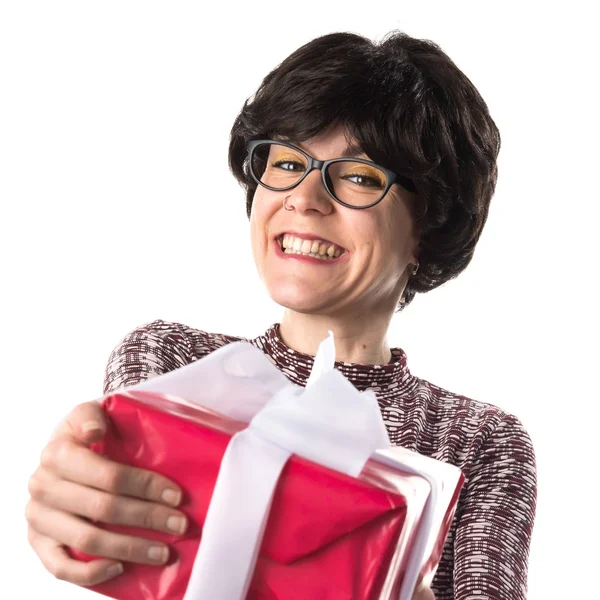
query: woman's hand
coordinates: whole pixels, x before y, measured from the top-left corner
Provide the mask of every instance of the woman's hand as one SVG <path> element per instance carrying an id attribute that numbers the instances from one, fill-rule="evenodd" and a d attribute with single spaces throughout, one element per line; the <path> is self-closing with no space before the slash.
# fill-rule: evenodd
<path id="1" fill-rule="evenodd" d="M 435 596 L 433 592 L 430 587 L 422 583 L 422 578 L 420 577 L 416 587 L 413 595 L 412 600 L 436 600 Z"/>
<path id="2" fill-rule="evenodd" d="M 426 586 L 419 586 L 415 591 L 412 600 L 436 600 L 434 595 L 430 587 Z"/>
<path id="3" fill-rule="evenodd" d="M 127 525 L 172 533 L 184 533 L 187 523 L 185 516 L 172 508 L 180 504 L 181 489 L 164 477 L 152 472 L 116 463 L 93 452 L 88 446 L 102 438 L 106 429 L 106 418 L 99 402 L 88 402 L 75 407 L 42 452 L 40 465 L 29 481 L 29 492 L 31 496 L 26 508 L 29 542 L 46 568 L 57 578 L 85 586 L 95 585 L 114 577 L 122 572 L 121 561 L 161 565 L 168 559 L 168 546 L 141 538 L 105 531 L 95 526 L 88 519 L 107 523 Z M 65 545 L 90 554 L 105 557 L 88 563 L 71 559 L 65 549 Z"/>

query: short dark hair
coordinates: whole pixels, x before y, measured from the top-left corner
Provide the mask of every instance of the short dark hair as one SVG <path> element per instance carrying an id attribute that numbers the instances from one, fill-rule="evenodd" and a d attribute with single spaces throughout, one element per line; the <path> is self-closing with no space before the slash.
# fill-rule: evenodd
<path id="1" fill-rule="evenodd" d="M 319 37 L 299 48 L 266 76 L 255 94 L 246 101 L 232 128 L 229 149 L 229 167 L 246 192 L 246 206 L 248 217 L 257 185 L 248 171 L 246 145 L 248 140 L 278 137 L 300 142 L 320 134 L 333 125 L 341 125 L 372 160 L 413 180 L 418 193 L 414 216 L 421 231 L 418 253 L 420 265 L 417 274 L 409 278 L 400 309 L 410 303 L 417 292 L 426 292 L 458 276 L 470 262 L 487 217 L 497 178 L 497 158 L 500 147 L 500 135 L 486 104 L 473 84 L 445 53 L 434 42 L 413 38 L 401 31 L 391 31 L 379 44 L 354 33 L 334 33 Z"/>

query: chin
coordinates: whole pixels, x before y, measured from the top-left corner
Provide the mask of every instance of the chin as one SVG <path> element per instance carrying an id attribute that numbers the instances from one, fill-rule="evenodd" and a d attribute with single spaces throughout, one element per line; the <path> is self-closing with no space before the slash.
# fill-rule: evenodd
<path id="1" fill-rule="evenodd" d="M 268 289 L 271 298 L 275 303 L 287 309 L 301 313 L 312 313 L 321 312 L 326 306 L 321 296 L 315 293 L 310 293 L 305 289 L 299 290 L 291 286 L 286 288 Z"/>

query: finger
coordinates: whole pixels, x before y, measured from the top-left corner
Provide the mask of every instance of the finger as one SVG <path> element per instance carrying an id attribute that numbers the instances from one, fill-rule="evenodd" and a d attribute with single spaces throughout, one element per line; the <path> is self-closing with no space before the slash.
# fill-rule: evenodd
<path id="1" fill-rule="evenodd" d="M 433 592 L 429 586 L 421 584 L 415 589 L 412 600 L 436 600 Z"/>
<path id="2" fill-rule="evenodd" d="M 176 506 L 180 503 L 182 494 L 180 487 L 159 474 L 147 470 L 120 464 L 98 454 L 66 438 L 58 438 L 47 445 L 42 453 L 41 462 L 42 467 L 52 472 L 56 477 L 117 495 L 124 495 Z"/>
<path id="3" fill-rule="evenodd" d="M 81 443 L 88 445 L 101 439 L 106 432 L 107 424 L 107 417 L 101 405 L 98 401 L 92 401 L 76 405 L 59 426 L 55 430 L 51 439 L 55 439 L 64 436 L 73 437 Z"/>
<path id="4" fill-rule="evenodd" d="M 159 542 L 137 537 L 120 534 L 103 530 L 80 518 L 52 508 L 46 507 L 34 500 L 30 500 L 26 514 L 28 522 L 35 531 L 52 539 L 59 543 L 92 555 L 142 564 L 163 564 L 168 560 L 169 550 L 167 546 Z"/>
<path id="5" fill-rule="evenodd" d="M 89 562 L 78 561 L 71 558 L 60 544 L 54 540 L 37 532 L 30 526 L 28 534 L 29 542 L 46 569 L 58 579 L 66 581 L 82 586 L 92 586 L 110 580 L 123 572 L 123 567 L 121 563 L 105 559 L 93 560 Z"/>
<path id="6" fill-rule="evenodd" d="M 187 518 L 183 513 L 168 508 L 160 504 L 111 494 L 64 480 L 57 479 L 46 472 L 30 479 L 29 490 L 31 497 L 40 503 L 62 511 L 105 523 L 125 525 L 165 532 L 171 534 L 183 534 L 187 528 Z"/>

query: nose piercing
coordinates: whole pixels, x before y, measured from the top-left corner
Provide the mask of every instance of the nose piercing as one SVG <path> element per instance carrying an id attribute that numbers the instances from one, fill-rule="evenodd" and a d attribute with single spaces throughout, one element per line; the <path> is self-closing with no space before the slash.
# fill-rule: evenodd
<path id="1" fill-rule="evenodd" d="M 289 195 L 285 197 L 283 201 L 283 205 L 284 209 L 288 211 L 292 211 L 294 209 L 292 208 L 287 208 L 286 203 L 286 202 L 290 196 Z"/>

